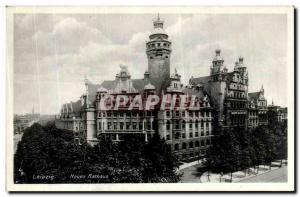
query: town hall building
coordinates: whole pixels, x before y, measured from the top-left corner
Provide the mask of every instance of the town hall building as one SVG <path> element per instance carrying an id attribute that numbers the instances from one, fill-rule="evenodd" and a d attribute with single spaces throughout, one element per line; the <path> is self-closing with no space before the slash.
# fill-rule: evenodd
<path id="1" fill-rule="evenodd" d="M 181 76 L 176 69 L 171 74 L 170 67 L 170 59 L 172 52 L 172 43 L 164 29 L 164 21 L 158 16 L 153 23 L 153 29 L 146 44 L 146 54 L 148 62 L 148 68 L 140 79 L 133 79 L 127 66 L 120 65 L 120 72 L 115 74 L 115 79 L 104 81 L 100 84 L 94 84 L 85 79 L 86 92 L 77 101 L 64 104 L 59 115 L 56 120 L 56 127 L 73 131 L 75 140 L 79 144 L 86 142 L 92 145 L 98 143 L 101 136 L 106 136 L 116 142 L 123 140 L 126 135 L 131 134 L 142 136 L 146 142 L 156 133 L 168 143 L 181 160 L 189 160 L 204 157 L 212 139 L 214 127 L 255 127 L 266 122 L 267 101 L 264 96 L 263 88 L 257 93 L 248 93 L 248 72 L 243 57 L 239 57 L 233 71 L 229 72 L 225 65 L 220 50 L 216 50 L 212 63 L 210 75 L 203 77 L 190 77 L 189 84 L 185 85 L 181 82 Z M 173 108 L 168 104 L 164 108 L 156 107 L 151 109 L 139 108 L 129 109 L 129 104 L 122 105 L 117 109 L 103 110 L 101 106 L 101 99 L 109 97 L 114 105 L 120 95 L 125 95 L 131 102 L 139 97 L 145 100 L 152 95 L 156 95 L 160 98 L 172 97 L 176 106 L 180 98 L 187 97 L 187 105 L 196 105 L 200 108 Z"/>

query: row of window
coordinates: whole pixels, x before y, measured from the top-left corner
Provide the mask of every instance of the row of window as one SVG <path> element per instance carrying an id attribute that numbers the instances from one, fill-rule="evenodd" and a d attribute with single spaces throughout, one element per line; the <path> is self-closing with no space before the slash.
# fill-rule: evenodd
<path id="1" fill-rule="evenodd" d="M 151 130 L 153 125 L 152 124 L 150 121 L 148 121 L 144 123 L 143 122 L 107 122 L 107 130 L 143 130 L 143 124 L 144 124 L 144 128 L 148 130 Z M 105 122 L 101 123 L 102 122 L 98 122 L 98 130 L 105 130 Z"/>
<path id="2" fill-rule="evenodd" d="M 249 111 L 249 116 L 257 116 L 257 112 L 251 111 Z"/>
<path id="3" fill-rule="evenodd" d="M 105 112 L 100 112 L 98 113 L 98 117 L 119 117 L 134 118 L 148 116 L 153 116 L 153 112 L 151 111 L 146 111 L 145 113 L 141 112 L 125 112 L 111 111 L 107 111 Z"/>
<path id="4" fill-rule="evenodd" d="M 244 125 L 246 121 L 246 118 L 235 117 L 231 117 L 233 118 L 230 120 L 232 120 L 232 124 L 235 125 Z"/>
<path id="5" fill-rule="evenodd" d="M 198 118 L 203 117 L 211 117 L 211 112 L 201 112 L 195 111 L 197 112 L 191 112 L 191 111 L 187 113 L 185 111 L 179 111 L 177 109 L 173 115 L 176 117 L 180 117 L 178 116 L 185 117 L 186 117 L 186 113 L 188 116 L 189 117 L 197 117 L 195 118 L 200 117 Z M 166 112 L 166 117 L 171 117 L 172 114 L 171 111 L 166 111 L 165 114 Z"/>
<path id="6" fill-rule="evenodd" d="M 210 139 L 205 139 L 207 140 L 202 139 L 204 140 L 197 141 L 193 142 L 195 141 L 188 142 L 190 143 L 183 142 L 181 145 L 181 148 L 179 143 L 178 143 L 174 145 L 174 150 L 176 151 L 180 150 L 184 150 L 188 148 L 202 147 L 210 145 L 211 143 Z"/>
<path id="7" fill-rule="evenodd" d="M 242 92 L 234 92 L 236 91 L 228 93 L 228 97 L 233 98 L 246 98 L 246 94 Z"/>
<path id="8" fill-rule="evenodd" d="M 246 103 L 244 102 L 234 102 L 232 101 L 228 103 L 228 107 L 229 107 L 233 109 L 237 109 L 246 108 Z"/>
<path id="9" fill-rule="evenodd" d="M 193 129 L 193 125 L 194 125 L 196 130 L 200 129 L 198 128 L 204 129 L 204 124 L 208 130 L 208 127 L 209 129 L 211 123 L 210 122 L 206 122 L 205 125 L 203 121 L 200 121 L 200 124 L 196 119 L 195 123 L 189 122 L 188 125 L 188 129 L 191 130 Z M 179 129 L 185 130 L 186 128 L 186 121 L 184 120 L 180 121 L 178 121 L 174 122 L 174 129 L 178 130 Z M 171 123 L 170 121 L 166 121 L 166 130 L 170 130 L 171 128 Z"/>
<path id="10" fill-rule="evenodd" d="M 176 132 L 174 138 L 177 139 L 186 139 L 186 133 L 184 132 Z M 197 130 L 196 132 L 192 133 L 194 132 L 189 132 L 189 138 L 198 137 L 199 137 L 199 133 Z M 209 136 L 209 130 L 206 130 L 206 132 L 202 131 L 200 132 L 200 136 Z M 170 136 L 168 134 L 167 136 L 167 140 L 170 140 Z"/>
<path id="11" fill-rule="evenodd" d="M 148 50 L 150 48 L 159 47 L 163 46 L 164 47 L 170 47 L 170 44 L 168 43 L 163 43 L 157 42 L 159 43 L 152 43 L 147 45 Z"/>
<path id="12" fill-rule="evenodd" d="M 256 119 L 252 120 L 249 120 L 249 125 L 258 125 L 259 121 Z"/>

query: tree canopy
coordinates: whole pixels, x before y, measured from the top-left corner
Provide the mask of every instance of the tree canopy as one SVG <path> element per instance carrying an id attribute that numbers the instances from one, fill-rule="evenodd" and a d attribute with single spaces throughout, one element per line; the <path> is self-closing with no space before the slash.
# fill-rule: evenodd
<path id="1" fill-rule="evenodd" d="M 136 135 L 127 135 L 124 140 L 118 143 L 114 142 L 107 138 L 101 137 L 99 143 L 93 147 L 87 144 L 79 145 L 75 144 L 73 138 L 73 133 L 65 130 L 56 129 L 54 125 L 48 125 L 44 127 L 38 124 L 34 124 L 24 132 L 22 139 L 19 143 L 16 153 L 14 157 L 15 162 L 14 169 L 14 179 L 16 183 L 131 183 L 154 182 L 179 182 L 179 177 L 175 172 L 178 165 L 177 158 L 166 143 L 156 135 L 146 143 L 143 139 Z"/>

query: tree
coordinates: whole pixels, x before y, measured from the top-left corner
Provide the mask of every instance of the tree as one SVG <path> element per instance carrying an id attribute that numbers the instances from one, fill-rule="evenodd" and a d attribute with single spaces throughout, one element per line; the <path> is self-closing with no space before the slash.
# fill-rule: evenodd
<path id="1" fill-rule="evenodd" d="M 145 182 L 177 182 L 180 180 L 180 176 L 176 174 L 176 170 L 179 166 L 178 159 L 172 151 L 169 145 L 166 144 L 165 140 L 160 138 L 159 134 L 155 134 L 149 141 L 146 145 L 143 151 L 144 159 L 143 173 L 143 177 Z"/>
<path id="2" fill-rule="evenodd" d="M 218 127 L 217 135 L 213 138 L 212 139 L 212 145 L 210 149 L 208 151 L 207 158 L 205 164 L 212 172 L 221 173 L 219 172 L 225 173 L 231 172 L 229 173 L 231 173 L 238 169 L 240 164 L 239 163 L 240 148 L 236 139 L 232 131 L 232 129 L 226 128 L 227 129 L 219 128 Z"/>
<path id="3" fill-rule="evenodd" d="M 112 141 L 104 136 L 99 139 L 101 141 L 93 147 L 85 143 L 81 145 L 74 144 L 72 132 L 58 129 L 53 125 L 48 125 L 44 127 L 35 123 L 34 125 L 26 130 L 21 141 L 20 141 L 14 158 L 15 162 L 14 178 L 16 183 L 129 183 L 152 182 L 178 182 L 179 178 L 175 170 L 178 166 L 177 158 L 173 153 L 165 141 L 156 136 L 150 139 L 149 143 L 145 143 L 144 139 L 136 135 L 129 135 L 122 141 L 118 143 Z M 53 179 L 37 179 L 36 175 L 52 175 Z"/>

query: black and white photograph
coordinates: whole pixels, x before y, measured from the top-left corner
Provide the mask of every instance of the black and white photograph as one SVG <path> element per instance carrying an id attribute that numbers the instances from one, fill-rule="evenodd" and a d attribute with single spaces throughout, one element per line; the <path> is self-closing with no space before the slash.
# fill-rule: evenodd
<path id="1" fill-rule="evenodd" d="M 88 7 L 8 7 L 7 12 L 7 115 L 7 190 L 12 191 L 294 191 L 294 13 L 293 6 L 263 7 Z"/>

